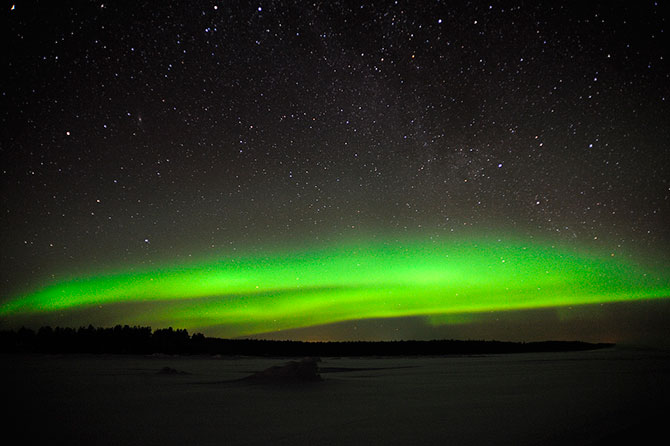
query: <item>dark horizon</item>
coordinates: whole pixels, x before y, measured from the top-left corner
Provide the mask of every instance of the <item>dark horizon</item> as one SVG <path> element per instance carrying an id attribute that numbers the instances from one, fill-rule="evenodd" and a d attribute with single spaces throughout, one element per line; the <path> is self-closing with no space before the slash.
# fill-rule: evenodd
<path id="1" fill-rule="evenodd" d="M 592 350 L 612 347 L 616 344 L 550 340 L 538 342 L 511 342 L 495 340 L 457 340 L 453 339 L 374 341 L 301 341 L 254 339 L 225 339 L 205 336 L 200 333 L 189 334 L 185 329 L 162 328 L 153 330 L 149 327 L 134 326 L 96 327 L 90 326 L 77 328 L 44 326 L 36 331 L 25 327 L 18 330 L 0 331 L 0 353 L 22 353 L 75 354 L 88 353 L 101 354 L 105 353 L 124 354 L 199 354 L 237 356 L 317 357 L 322 356 L 334 357 L 347 356 L 425 356 L 560 352 Z"/>
<path id="2" fill-rule="evenodd" d="M 232 339 L 252 339 L 329 342 L 372 341 L 372 342 L 406 340 L 459 339 L 495 340 L 514 342 L 533 342 L 549 340 L 581 341 L 593 343 L 608 343 L 666 349 L 670 349 L 670 340 L 667 336 L 667 321 L 670 316 L 670 299 L 590 305 L 580 308 L 553 308 L 519 311 L 495 312 L 470 320 L 466 318 L 454 319 L 449 323 L 443 323 L 437 326 L 426 324 L 426 320 L 420 317 L 410 318 L 356 320 L 323 325 L 240 336 L 230 336 L 224 325 L 220 332 L 215 328 L 183 327 L 192 333 L 202 332 L 209 337 Z M 17 330 L 24 326 L 36 330 L 43 326 L 87 327 L 88 325 L 110 327 L 118 325 L 146 325 L 120 322 L 106 317 L 91 318 L 91 311 L 82 311 L 61 315 L 55 325 L 48 313 L 40 319 L 39 315 L 23 319 L 5 320 L 0 323 L 0 330 Z M 87 318 L 89 323 L 80 323 Z"/>

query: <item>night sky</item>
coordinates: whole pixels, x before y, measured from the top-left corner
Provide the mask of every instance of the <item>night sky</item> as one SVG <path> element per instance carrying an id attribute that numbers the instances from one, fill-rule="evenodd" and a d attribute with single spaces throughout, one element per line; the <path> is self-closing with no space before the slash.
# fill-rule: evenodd
<path id="1" fill-rule="evenodd" d="M 313 339 L 494 338 L 507 340 L 562 339 L 629 341 L 664 338 L 670 318 L 670 89 L 667 41 L 667 3 L 650 1 L 429 2 L 149 1 L 140 2 L 28 1 L 5 4 L 2 14 L 4 80 L 1 85 L 2 178 L 0 328 L 27 325 L 131 324 L 182 327 L 212 335 Z M 515 258 L 508 270 L 495 269 L 484 286 L 493 261 Z M 539 270 L 554 278 L 550 294 L 541 289 Z M 312 281 L 303 288 L 290 281 L 304 273 Z M 519 286 L 518 303 L 507 295 L 511 282 Z M 444 293 L 466 293 L 459 305 Z M 83 283 L 85 293 L 78 297 L 71 286 Z M 414 309 L 393 313 L 385 305 Z M 232 274 L 244 284 L 231 289 Z M 459 263 L 440 263 L 450 255 Z"/>

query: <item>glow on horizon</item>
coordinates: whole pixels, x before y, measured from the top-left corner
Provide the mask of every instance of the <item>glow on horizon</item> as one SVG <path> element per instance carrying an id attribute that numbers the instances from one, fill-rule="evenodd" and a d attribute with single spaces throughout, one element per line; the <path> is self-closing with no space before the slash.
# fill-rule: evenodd
<path id="1" fill-rule="evenodd" d="M 647 271 L 634 263 L 617 258 L 580 253 L 544 244 L 480 239 L 456 242 L 402 241 L 361 243 L 279 254 L 232 257 L 196 264 L 158 268 L 141 272 L 96 275 L 50 284 L 31 293 L 16 297 L 0 305 L 0 317 L 45 315 L 101 306 L 119 323 L 168 325 L 191 329 L 222 327 L 229 336 L 240 336 L 361 319 L 424 316 L 432 324 L 447 323 L 458 315 L 662 298 L 670 297 L 670 277 L 666 270 Z"/>

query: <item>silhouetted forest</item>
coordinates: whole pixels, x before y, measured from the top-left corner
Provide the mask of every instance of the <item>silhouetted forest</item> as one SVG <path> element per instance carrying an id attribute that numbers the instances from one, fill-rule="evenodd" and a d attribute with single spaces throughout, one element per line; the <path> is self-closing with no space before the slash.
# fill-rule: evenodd
<path id="1" fill-rule="evenodd" d="M 226 339 L 207 337 L 200 333 L 190 335 L 187 330 L 170 328 L 152 331 L 151 327 L 134 327 L 118 325 L 110 329 L 90 326 L 77 329 L 45 326 L 36 331 L 26 328 L 0 331 L 0 353 L 85 353 L 146 354 L 158 353 L 169 354 L 203 354 L 269 356 L 389 356 L 493 354 L 590 350 L 609 347 L 614 344 L 596 344 L 576 341 L 512 342 L 469 340 L 394 341 L 372 342 L 365 341 L 339 342 L 309 342 L 242 339 Z"/>

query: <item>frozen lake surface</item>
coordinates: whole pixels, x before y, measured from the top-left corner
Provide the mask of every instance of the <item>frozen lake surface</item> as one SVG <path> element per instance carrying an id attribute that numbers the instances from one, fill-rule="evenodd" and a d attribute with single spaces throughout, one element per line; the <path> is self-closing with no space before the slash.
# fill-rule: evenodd
<path id="1" fill-rule="evenodd" d="M 670 399 L 670 353 L 613 348 L 586 352 L 495 355 L 471 357 L 321 358 L 322 382 L 283 384 L 259 384 L 235 380 L 289 360 L 284 358 L 85 355 L 3 355 L 0 359 L 5 407 L 10 408 L 9 430 L 17 429 L 26 444 L 54 443 L 128 445 L 279 445 L 324 444 L 453 444 L 457 445 L 606 444 L 628 439 L 639 444 L 641 433 L 661 432 L 660 420 L 665 420 Z M 167 366 L 189 374 L 161 375 L 156 372 Z"/>

